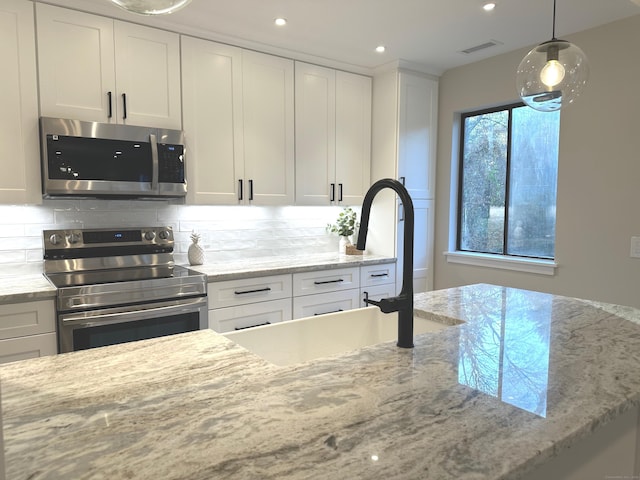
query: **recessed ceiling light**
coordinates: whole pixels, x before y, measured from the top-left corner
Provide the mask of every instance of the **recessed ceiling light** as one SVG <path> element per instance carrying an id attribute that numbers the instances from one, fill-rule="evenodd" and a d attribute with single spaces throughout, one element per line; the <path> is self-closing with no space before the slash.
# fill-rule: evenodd
<path id="1" fill-rule="evenodd" d="M 386 47 L 384 45 L 380 45 L 375 48 L 376 53 L 377 52 L 380 53 L 384 53 L 386 51 Z"/>
<path id="2" fill-rule="evenodd" d="M 483 5 L 483 9 L 488 12 L 494 10 L 496 6 L 496 3 L 494 2 L 488 2 Z"/>
<path id="3" fill-rule="evenodd" d="M 276 18 L 274 21 L 275 25 L 279 26 L 283 26 L 287 24 L 287 20 L 284 18 Z"/>

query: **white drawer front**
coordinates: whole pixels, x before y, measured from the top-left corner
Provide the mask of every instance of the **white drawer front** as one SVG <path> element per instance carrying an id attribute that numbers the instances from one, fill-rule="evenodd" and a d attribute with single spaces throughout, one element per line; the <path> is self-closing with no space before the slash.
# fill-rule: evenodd
<path id="1" fill-rule="evenodd" d="M 391 283 L 395 283 L 396 263 L 389 263 L 391 264 L 386 264 L 362 266 L 360 269 L 360 283 L 361 287 L 365 287 Z"/>
<path id="2" fill-rule="evenodd" d="M 290 298 L 292 294 L 292 278 L 290 274 L 282 275 L 260 277 L 208 283 L 208 295 L 209 309 L 214 309 L 286 298 Z"/>
<path id="3" fill-rule="evenodd" d="M 293 309 L 294 319 L 319 315 L 354 309 L 359 307 L 359 289 L 352 289 L 350 290 L 297 297 L 293 298 Z"/>
<path id="4" fill-rule="evenodd" d="M 219 333 L 230 332 L 239 329 L 248 328 L 260 325 L 277 323 L 292 319 L 292 313 L 291 298 L 278 300 L 209 310 L 208 315 L 210 328 Z"/>
<path id="5" fill-rule="evenodd" d="M 387 298 L 396 296 L 396 288 L 395 284 L 388 284 L 384 285 L 378 285 L 374 286 L 364 287 L 360 289 L 360 307 L 371 306 L 364 303 L 365 294 L 369 296 L 367 297 L 372 300 L 378 301 L 383 298 Z"/>
<path id="6" fill-rule="evenodd" d="M 297 273 L 293 275 L 293 293 L 294 297 L 298 296 L 359 288 L 359 267 L 357 267 Z"/>
<path id="7" fill-rule="evenodd" d="M 53 300 L 44 300 L 42 301 L 37 301 L 13 304 L 0 305 L 0 339 L 5 339 L 45 333 L 56 332 L 55 321 L 55 306 Z"/>
<path id="8" fill-rule="evenodd" d="M 57 341 L 55 333 L 45 333 L 47 334 L 34 335 L 10 339 L 0 340 L 0 364 L 22 360 L 30 359 L 48 355 L 53 355 L 57 354 Z"/>

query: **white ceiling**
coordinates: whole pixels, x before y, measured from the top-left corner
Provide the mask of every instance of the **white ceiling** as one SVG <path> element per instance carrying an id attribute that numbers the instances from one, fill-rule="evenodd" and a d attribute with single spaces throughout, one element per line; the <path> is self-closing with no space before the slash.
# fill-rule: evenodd
<path id="1" fill-rule="evenodd" d="M 181 11 L 162 17 L 145 17 L 126 12 L 111 4 L 110 0 L 41 0 L 50 3 L 73 7 L 131 21 L 153 25 L 241 46 L 285 55 L 304 60 L 313 57 L 353 67 L 357 70 L 370 69 L 399 60 L 422 65 L 424 70 L 438 75 L 450 68 L 549 40 L 552 35 L 553 0 L 496 0 L 497 8 L 488 14 L 482 10 L 482 0 L 195 0 Z M 556 37 L 560 37 L 640 13 L 640 0 L 557 0 Z M 497 41 L 499 45 L 471 54 L 464 54 L 459 51 L 490 41 Z M 273 19 L 284 16 L 289 22 L 286 27 L 274 27 Z M 373 50 L 382 43 L 388 49 L 380 55 Z"/>

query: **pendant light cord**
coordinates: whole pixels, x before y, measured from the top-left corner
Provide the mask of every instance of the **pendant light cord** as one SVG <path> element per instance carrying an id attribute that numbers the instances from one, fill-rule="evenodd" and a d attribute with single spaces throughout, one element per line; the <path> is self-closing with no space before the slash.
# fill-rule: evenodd
<path id="1" fill-rule="evenodd" d="M 553 5 L 553 18 L 552 37 L 552 41 L 558 40 L 556 38 L 555 32 L 556 20 L 556 0 L 554 0 Z"/>

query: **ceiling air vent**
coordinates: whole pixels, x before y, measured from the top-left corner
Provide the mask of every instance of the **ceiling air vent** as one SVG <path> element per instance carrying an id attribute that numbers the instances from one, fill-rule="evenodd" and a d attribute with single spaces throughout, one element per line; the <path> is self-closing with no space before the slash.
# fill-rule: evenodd
<path id="1" fill-rule="evenodd" d="M 502 43 L 495 40 L 490 40 L 486 42 L 460 51 L 460 53 L 467 54 L 467 55 L 475 53 L 479 51 L 499 45 L 503 44 Z"/>

